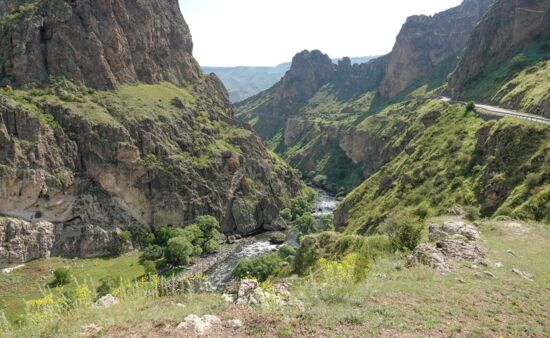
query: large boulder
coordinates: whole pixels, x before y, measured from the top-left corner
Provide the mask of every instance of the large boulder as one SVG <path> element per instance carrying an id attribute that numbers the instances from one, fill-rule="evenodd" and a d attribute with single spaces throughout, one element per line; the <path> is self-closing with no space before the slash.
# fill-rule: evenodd
<path id="1" fill-rule="evenodd" d="M 0 217 L 0 268 L 3 268 L 24 263 L 31 260 L 50 257 L 54 243 L 54 224 L 42 221 L 34 224 L 23 220 L 4 217 Z"/>

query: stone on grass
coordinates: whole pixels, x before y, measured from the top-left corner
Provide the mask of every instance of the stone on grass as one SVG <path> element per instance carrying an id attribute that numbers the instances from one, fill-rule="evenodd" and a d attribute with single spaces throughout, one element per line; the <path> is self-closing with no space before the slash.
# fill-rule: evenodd
<path id="1" fill-rule="evenodd" d="M 434 247 L 428 244 L 421 244 L 414 250 L 412 254 L 408 257 L 407 262 L 408 267 L 412 266 L 416 263 L 420 263 L 424 265 L 428 266 L 443 274 L 450 272 L 450 268 L 446 261 L 444 255 L 438 250 Z"/>
<path id="2" fill-rule="evenodd" d="M 185 317 L 183 322 L 180 323 L 177 327 L 178 330 L 185 329 L 189 329 L 193 330 L 196 334 L 203 335 L 210 331 L 215 325 L 220 325 L 221 321 L 219 317 L 211 315 L 204 315 L 203 317 L 199 317 L 196 315 L 192 314 Z"/>
<path id="3" fill-rule="evenodd" d="M 110 294 L 108 294 L 98 299 L 95 304 L 97 306 L 106 308 L 118 304 L 120 302 L 118 298 Z"/>
<path id="4" fill-rule="evenodd" d="M 534 279 L 534 275 L 528 272 L 524 272 L 516 268 L 514 268 L 513 267 L 512 272 L 530 281 L 533 281 Z"/>
<path id="5" fill-rule="evenodd" d="M 225 326 L 229 328 L 236 329 L 241 328 L 243 325 L 242 321 L 238 319 L 234 319 L 232 320 L 228 320 L 225 324 Z"/>

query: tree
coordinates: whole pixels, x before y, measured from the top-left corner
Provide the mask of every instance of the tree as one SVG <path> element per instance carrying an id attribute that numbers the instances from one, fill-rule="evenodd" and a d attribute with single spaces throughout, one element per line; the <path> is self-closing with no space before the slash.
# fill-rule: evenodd
<path id="1" fill-rule="evenodd" d="M 474 112 L 476 107 L 474 102 L 473 101 L 469 101 L 466 106 L 465 109 L 465 113 Z"/>
<path id="2" fill-rule="evenodd" d="M 160 228 L 156 235 L 156 242 L 159 246 L 164 247 L 166 247 L 170 239 L 173 238 L 186 235 L 183 232 L 184 230 L 180 228 L 167 227 L 165 226 Z"/>
<path id="3" fill-rule="evenodd" d="M 194 250 L 192 243 L 185 237 L 174 237 L 169 240 L 167 246 L 165 250 L 165 258 L 167 262 L 176 265 L 187 265 L 191 262 L 191 258 L 193 254 Z"/>
<path id="4" fill-rule="evenodd" d="M 219 231 L 220 225 L 216 218 L 209 216 L 201 216 L 196 219 L 196 223 L 198 227 L 202 232 L 204 241 L 202 247 L 203 252 L 208 253 L 213 253 L 219 251 L 220 246 L 219 245 L 220 234 Z"/>
<path id="5" fill-rule="evenodd" d="M 148 245 L 144 250 L 141 256 L 140 257 L 140 262 L 149 261 L 155 261 L 162 258 L 163 254 L 163 248 L 158 245 Z"/>
<path id="6" fill-rule="evenodd" d="M 59 268 L 54 271 L 54 278 L 52 282 L 49 284 L 55 287 L 63 286 L 70 283 L 70 281 L 71 275 L 69 269 L 65 268 Z"/>
<path id="7" fill-rule="evenodd" d="M 120 279 L 118 279 L 112 276 L 106 276 L 100 279 L 101 284 L 96 288 L 96 293 L 98 298 L 100 298 L 107 295 L 112 293 L 114 289 L 120 286 Z"/>

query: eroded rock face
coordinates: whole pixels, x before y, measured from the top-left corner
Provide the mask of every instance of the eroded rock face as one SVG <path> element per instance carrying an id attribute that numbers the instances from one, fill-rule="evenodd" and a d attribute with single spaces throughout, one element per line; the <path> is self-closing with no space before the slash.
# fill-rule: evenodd
<path id="1" fill-rule="evenodd" d="M 4 217 L 0 217 L 0 268 L 3 268 L 24 263 L 30 260 L 42 258 L 49 258 L 52 253 L 55 238 L 54 233 L 55 228 L 53 224 L 45 221 L 34 224 L 22 220 Z"/>
<path id="2" fill-rule="evenodd" d="M 484 14 L 492 0 L 466 0 L 460 6 L 437 14 L 433 16 L 415 16 L 409 17 L 398 35 L 397 40 L 387 62 L 384 78 L 380 86 L 380 92 L 383 97 L 390 98 L 404 90 L 414 82 L 450 58 L 455 58 L 449 62 L 453 65 L 458 55 L 466 45 L 471 32 Z"/>
<path id="3" fill-rule="evenodd" d="M 200 74 L 199 66 L 192 56 L 193 45 L 189 29 L 182 17 L 177 0 L 160 0 L 146 1 L 124 0 L 77 0 L 73 1 L 55 0 L 43 0 L 16 20 L 4 24 L 0 29 L 0 85 L 47 84 L 50 76 L 63 76 L 74 81 L 98 88 L 114 88 L 121 83 L 169 81 L 175 83 L 199 79 Z M 3 10 L 7 12 L 15 6 L 8 3 Z"/>
<path id="4" fill-rule="evenodd" d="M 114 246 L 131 249 L 127 243 L 120 243 L 120 231 L 142 229 L 149 231 L 168 225 L 184 228 L 199 216 L 208 214 L 218 218 L 224 233 L 247 235 L 278 224 L 278 211 L 291 196 L 299 194 L 300 183 L 293 171 L 270 154 L 248 125 L 236 121 L 225 89 L 215 75 L 203 76 L 192 56 L 192 40 L 176 0 L 159 1 L 108 0 L 88 1 L 41 0 L 13 20 L 0 25 L 0 84 L 25 85 L 30 88 L 47 84 L 51 75 L 63 76 L 75 82 L 103 89 L 118 87 L 118 91 L 93 91 L 107 100 L 99 102 L 90 95 L 78 100 L 60 100 L 54 80 L 38 99 L 27 93 L 26 105 L 14 99 L 13 90 L 7 88 L 0 97 L 0 213 L 31 222 L 47 220 L 55 225 L 51 254 L 72 257 L 93 257 L 111 253 Z M 127 99 L 118 92 L 136 81 L 154 84 L 148 88 L 162 92 L 146 102 L 142 113 L 124 107 Z M 177 91 L 176 97 L 162 98 L 167 86 Z M 5 5 L 0 10 L 8 11 L 12 8 Z M 111 103 L 104 97 L 117 97 Z M 145 85 L 132 86 L 131 91 Z M 155 84 L 166 80 L 172 83 Z"/>
<path id="5" fill-rule="evenodd" d="M 543 0 L 499 0 L 494 2 L 488 14 L 474 30 L 468 42 L 464 55 L 450 80 L 450 85 L 457 95 L 461 94 L 474 79 L 480 74 L 482 70 L 506 59 L 532 41 L 535 37 L 547 35 L 550 30 L 550 2 Z"/>

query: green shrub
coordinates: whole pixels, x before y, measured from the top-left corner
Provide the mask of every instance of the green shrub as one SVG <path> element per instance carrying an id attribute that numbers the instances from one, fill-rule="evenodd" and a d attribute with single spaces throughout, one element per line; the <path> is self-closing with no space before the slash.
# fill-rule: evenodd
<path id="1" fill-rule="evenodd" d="M 293 259 L 296 255 L 296 249 L 293 247 L 288 245 L 284 245 L 279 248 L 278 253 L 281 258 L 288 261 L 289 258 Z"/>
<path id="2" fill-rule="evenodd" d="M 157 270 L 156 263 L 152 261 L 148 260 L 147 260 L 142 263 L 144 270 L 145 275 L 150 276 L 156 275 L 157 274 Z"/>
<path id="3" fill-rule="evenodd" d="M 186 236 L 183 231 L 183 229 L 179 228 L 168 227 L 164 226 L 166 227 L 161 227 L 157 233 L 156 234 L 156 242 L 159 246 L 164 247 L 168 246 L 167 245 L 169 240 L 176 237 Z"/>
<path id="4" fill-rule="evenodd" d="M 145 248 L 141 256 L 140 257 L 140 262 L 149 261 L 155 261 L 161 259 L 163 256 L 163 248 L 158 245 L 149 245 L 149 246 Z"/>
<path id="5" fill-rule="evenodd" d="M 280 215 L 283 219 L 287 221 L 291 221 L 292 219 L 292 211 L 288 208 L 284 208 L 286 209 L 281 210 Z"/>
<path id="6" fill-rule="evenodd" d="M 390 234 L 390 239 L 392 246 L 395 250 L 404 251 L 413 251 L 420 242 L 422 235 L 422 229 L 420 226 L 409 223 L 405 223 L 398 226 L 398 229 L 394 233 Z"/>
<path id="7" fill-rule="evenodd" d="M 294 220 L 300 217 L 306 213 L 311 209 L 312 205 L 310 201 L 306 198 L 305 197 L 301 198 L 298 198 L 291 201 L 291 205 L 290 210 L 291 208 L 292 219 Z"/>
<path id="8" fill-rule="evenodd" d="M 51 286 L 58 287 L 66 285 L 70 283 L 71 274 L 69 269 L 65 268 L 58 268 L 53 273 L 54 277 L 53 281 L 50 284 Z"/>
<path id="9" fill-rule="evenodd" d="M 125 244 L 130 244 L 131 242 L 132 235 L 131 235 L 130 231 L 126 230 L 122 231 L 118 234 L 119 239 Z"/>
<path id="10" fill-rule="evenodd" d="M 526 176 L 525 183 L 529 189 L 532 189 L 539 185 L 542 181 L 543 180 L 543 176 L 542 173 L 531 173 Z"/>
<path id="11" fill-rule="evenodd" d="M 252 277 L 256 279 L 261 282 L 267 280 L 270 276 L 274 276 L 279 272 L 281 268 L 281 264 L 283 260 L 278 253 L 272 253 L 264 255 L 251 259 L 245 259 L 240 261 L 235 269 L 234 268 L 233 275 L 240 279 L 248 277 Z"/>
<path id="12" fill-rule="evenodd" d="M 466 206 L 462 209 L 464 209 L 464 213 L 465 217 L 467 220 L 472 221 L 479 219 L 480 215 L 479 209 L 475 207 L 471 206 Z"/>
<path id="13" fill-rule="evenodd" d="M 208 254 L 219 252 L 220 248 L 219 240 L 217 239 L 210 239 L 204 244 L 203 251 Z"/>
<path id="14" fill-rule="evenodd" d="M 466 105 L 465 109 L 465 113 L 469 113 L 475 111 L 475 102 L 473 101 L 469 101 Z"/>
<path id="15" fill-rule="evenodd" d="M 317 225 L 317 221 L 315 219 L 310 213 L 306 213 L 295 220 L 295 224 L 299 231 L 301 235 L 306 235 L 310 234 L 315 233 L 318 231 Z"/>
<path id="16" fill-rule="evenodd" d="M 188 265 L 191 261 L 193 254 L 194 250 L 194 246 L 189 241 L 186 237 L 174 237 L 169 240 L 164 254 L 167 262 L 174 265 Z"/>
<path id="17" fill-rule="evenodd" d="M 101 283 L 96 289 L 97 298 L 100 298 L 109 294 L 112 294 L 114 289 L 120 286 L 120 280 L 117 278 L 112 277 L 114 276 L 107 276 L 100 279 L 100 283 Z"/>
<path id="18" fill-rule="evenodd" d="M 312 182 L 315 186 L 320 187 L 325 187 L 326 184 L 328 180 L 327 176 L 323 175 L 317 175 L 313 178 Z"/>

